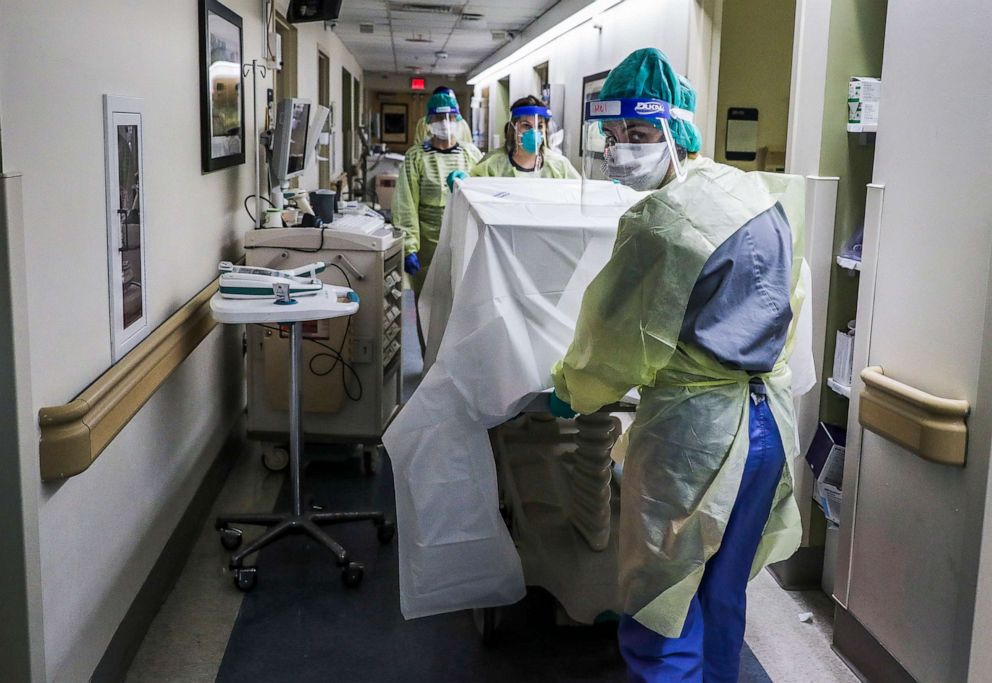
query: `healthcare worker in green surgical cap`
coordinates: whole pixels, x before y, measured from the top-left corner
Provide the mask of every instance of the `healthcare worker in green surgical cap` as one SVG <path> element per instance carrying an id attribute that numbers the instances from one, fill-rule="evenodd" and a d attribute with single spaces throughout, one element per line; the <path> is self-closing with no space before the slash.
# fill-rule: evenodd
<path id="1" fill-rule="evenodd" d="M 407 151 L 398 178 L 392 206 L 392 222 L 404 232 L 404 270 L 410 277 L 415 297 L 419 297 L 428 269 L 438 242 L 444 210 L 450 194 L 446 179 L 451 172 L 456 170 L 469 171 L 482 156 L 480 151 L 469 143 L 460 143 L 455 138 L 455 126 L 460 116 L 456 99 L 444 92 L 432 96 L 428 102 L 428 113 L 430 137 L 422 144 L 415 145 Z M 418 320 L 418 331 L 423 349 L 423 339 Z"/>
<path id="2" fill-rule="evenodd" d="M 528 96 L 515 101 L 511 107 L 511 117 L 505 128 L 505 147 L 489 152 L 471 172 L 470 176 L 495 177 L 530 177 L 579 179 L 580 175 L 566 157 L 550 148 L 548 140 L 552 132 L 552 121 L 551 112 L 541 100 L 533 96 Z"/>
<path id="3" fill-rule="evenodd" d="M 597 100 L 586 104 L 583 175 L 652 191 L 621 218 L 611 258 L 585 291 L 572 344 L 553 372 L 552 412 L 561 417 L 593 412 L 639 386 L 640 402 L 633 425 L 618 441 L 613 457 L 624 462 L 619 545 L 619 579 L 624 611 L 618 634 L 631 681 L 736 683 L 744 631 L 747 581 L 768 564 L 788 558 L 798 546 L 802 532 L 789 463 L 798 455 L 788 361 L 803 296 L 801 289 L 803 182 L 799 177 L 744 172 L 700 156 L 701 137 L 692 120 L 696 94 L 658 49 L 642 49 L 631 54 L 610 73 Z"/>
<path id="4" fill-rule="evenodd" d="M 462 145 L 473 144 L 473 137 L 472 132 L 467 122 L 461 115 L 457 116 L 454 124 L 455 138 Z M 431 137 L 429 130 L 429 115 L 418 120 L 415 130 L 414 139 L 414 143 L 421 143 L 427 140 Z M 445 94 L 455 98 L 455 94 L 452 89 L 445 86 L 440 86 L 433 91 L 432 95 Z"/>

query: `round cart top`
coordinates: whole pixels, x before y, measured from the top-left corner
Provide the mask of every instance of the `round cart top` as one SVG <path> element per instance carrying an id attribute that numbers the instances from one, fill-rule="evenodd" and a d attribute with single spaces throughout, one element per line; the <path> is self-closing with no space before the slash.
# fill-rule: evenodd
<path id="1" fill-rule="evenodd" d="M 321 291 L 313 295 L 299 296 L 295 298 L 296 303 L 285 305 L 277 303 L 274 298 L 245 299 L 235 299 L 225 298 L 218 291 L 210 300 L 211 311 L 218 322 L 230 324 L 257 323 L 288 323 L 327 319 L 352 315 L 360 309 L 357 296 L 351 289 L 326 285 Z"/>

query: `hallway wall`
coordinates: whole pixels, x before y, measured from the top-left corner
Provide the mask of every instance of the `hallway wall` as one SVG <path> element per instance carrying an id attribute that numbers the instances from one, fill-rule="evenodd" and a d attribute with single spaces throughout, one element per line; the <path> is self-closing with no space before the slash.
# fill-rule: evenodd
<path id="1" fill-rule="evenodd" d="M 0 28 L 0 80 L 4 167 L 22 171 L 29 289 L 31 369 L 35 409 L 68 402 L 111 365 L 102 94 L 143 98 L 148 317 L 155 328 L 216 276 L 218 260 L 239 257 L 241 236 L 252 225 L 241 204 L 254 189 L 254 148 L 249 134 L 245 164 L 207 174 L 201 173 L 197 3 L 161 3 L 102 0 L 41 4 L 20 0 L 5 0 Z M 224 326 L 214 331 L 144 407 L 89 470 L 66 481 L 42 485 L 40 511 L 45 646 L 48 681 L 86 682 L 244 405 L 240 328 Z M 318 23 L 300 27 L 299 95 L 316 101 L 317 45 L 332 57 L 332 94 L 339 100 L 341 64 L 361 76 L 353 57 Z M 244 59 L 262 58 L 260 7 L 257 0 L 223 0 L 243 18 Z M 252 126 L 250 78 L 245 84 L 246 126 Z M 303 179 L 306 186 L 316 185 L 316 168 Z"/>

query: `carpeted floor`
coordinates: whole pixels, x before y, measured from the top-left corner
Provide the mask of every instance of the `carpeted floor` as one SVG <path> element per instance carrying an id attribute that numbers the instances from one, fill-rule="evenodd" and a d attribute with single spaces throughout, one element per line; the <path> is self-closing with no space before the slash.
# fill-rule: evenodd
<path id="1" fill-rule="evenodd" d="M 244 598 L 216 680 L 220 683 L 359 681 L 369 683 L 448 681 L 573 683 L 583 681 L 624 682 L 625 670 L 615 644 L 615 625 L 606 624 L 596 627 L 554 627 L 552 598 L 537 590 L 504 613 L 497 643 L 484 647 L 468 611 L 405 622 L 399 611 L 397 544 L 379 545 L 371 523 L 334 526 L 331 532 L 366 568 L 365 579 L 358 589 L 345 588 L 328 552 L 300 536 L 262 550 L 258 559 L 258 586 Z M 311 462 L 306 474 L 315 502 L 331 509 L 356 510 L 374 508 L 392 511 L 392 477 L 385 457 L 376 477 L 364 477 L 358 459 Z M 749 650 L 744 652 L 741 682 L 764 683 L 771 681 Z M 285 490 L 278 505 L 289 502 Z"/>

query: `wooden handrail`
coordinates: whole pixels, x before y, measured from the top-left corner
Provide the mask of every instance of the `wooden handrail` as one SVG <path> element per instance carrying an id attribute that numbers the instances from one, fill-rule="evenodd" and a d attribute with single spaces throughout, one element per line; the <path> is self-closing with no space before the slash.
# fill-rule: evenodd
<path id="1" fill-rule="evenodd" d="M 155 330 L 120 361 L 106 371 L 68 404 L 39 409 L 41 475 L 43 480 L 65 479 L 85 471 L 160 387 L 213 329 L 217 324 L 210 311 L 209 301 L 218 288 L 218 280 L 214 280 Z"/>
<path id="2" fill-rule="evenodd" d="M 873 366 L 864 369 L 861 374 L 866 389 L 860 394 L 859 421 L 865 428 L 914 453 L 922 458 L 938 464 L 965 466 L 968 430 L 967 421 L 970 411 L 969 401 L 959 399 L 949 399 L 935 396 L 886 376 L 881 367 Z"/>

